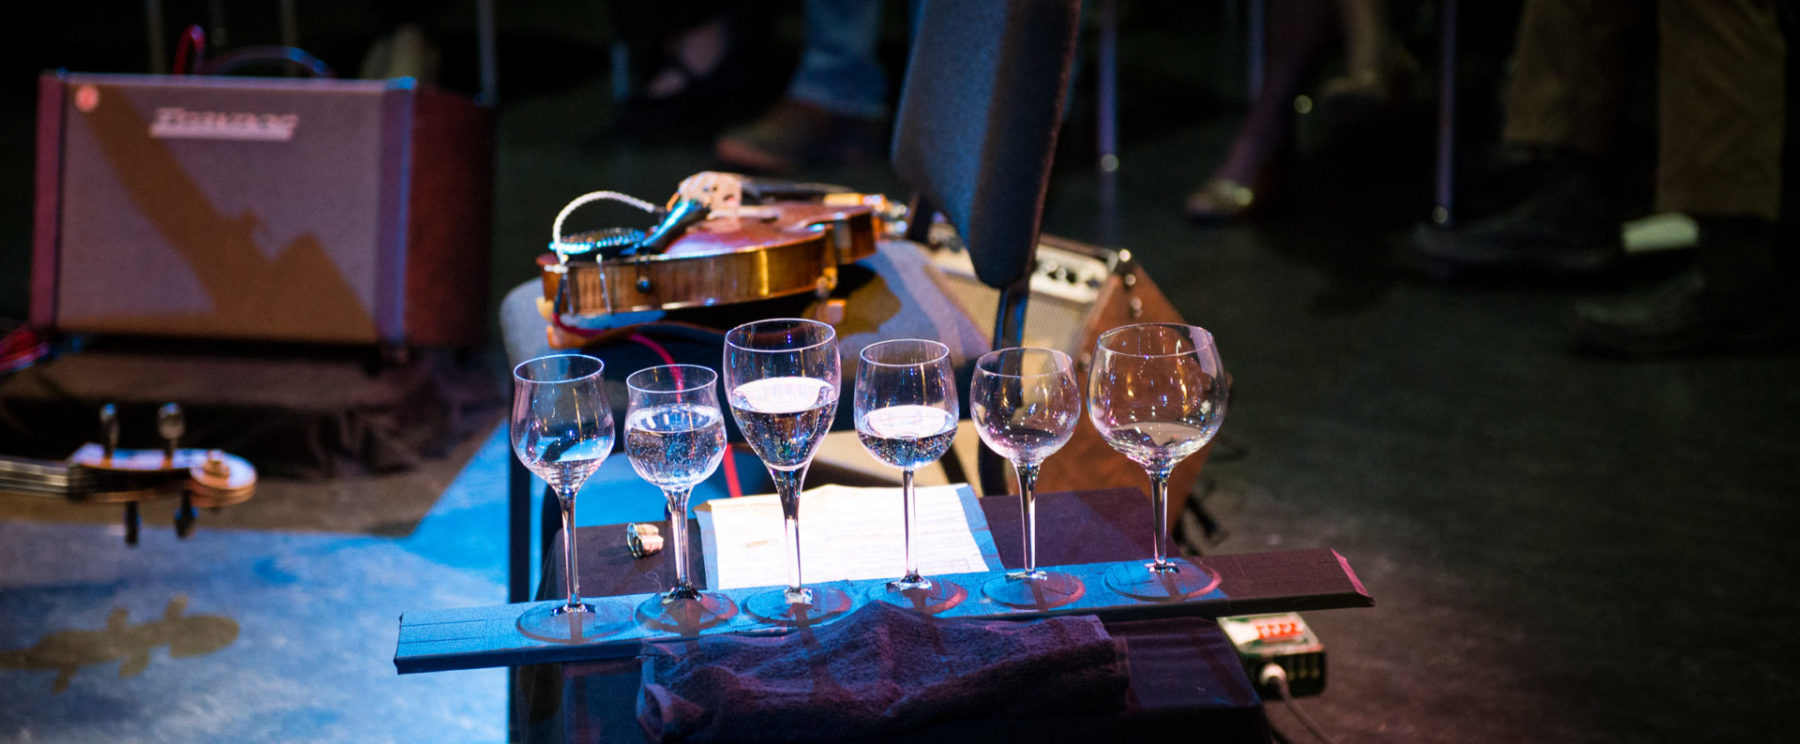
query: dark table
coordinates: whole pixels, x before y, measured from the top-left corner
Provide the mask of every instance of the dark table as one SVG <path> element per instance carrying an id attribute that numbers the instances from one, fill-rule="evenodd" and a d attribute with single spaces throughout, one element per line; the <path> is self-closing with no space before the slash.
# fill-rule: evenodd
<path id="1" fill-rule="evenodd" d="M 915 732 L 895 741 L 1095 741 L 1268 742 L 1270 737 L 1260 700 L 1227 638 L 1210 618 L 1189 617 L 1105 622 L 1108 632 L 1127 643 L 1131 679 L 1126 707 L 1114 715 L 1020 720 L 964 720 L 944 722 Z M 634 715 L 641 670 L 636 658 L 520 667 L 518 704 L 526 742 L 645 741 Z M 1039 558 L 1042 565 L 1108 562 L 1147 556 L 1151 552 L 1148 498 L 1132 488 L 1043 494 L 1038 499 Z M 634 560 L 624 545 L 624 525 L 579 528 L 581 590 L 585 597 L 657 592 L 673 571 L 666 554 Z M 981 498 L 981 505 L 1006 567 L 1022 564 L 1021 521 L 1017 496 Z M 563 576 L 560 560 L 548 560 L 541 587 L 560 596 Z M 690 561 L 697 584 L 705 582 L 698 538 L 690 541 Z"/>

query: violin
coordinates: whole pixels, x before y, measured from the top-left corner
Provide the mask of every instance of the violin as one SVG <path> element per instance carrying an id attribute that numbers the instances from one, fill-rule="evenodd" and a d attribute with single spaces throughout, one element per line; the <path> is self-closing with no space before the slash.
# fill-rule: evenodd
<path id="1" fill-rule="evenodd" d="M 196 507 L 216 508 L 242 503 L 253 496 L 257 479 L 256 469 L 242 458 L 217 450 L 176 447 L 186 425 L 179 407 L 171 403 L 158 410 L 157 430 L 166 443 L 161 449 L 118 449 L 118 426 L 115 407 L 111 403 L 101 407 L 101 442 L 82 445 L 64 462 L 0 456 L 0 492 L 57 498 L 79 503 L 124 505 L 125 541 L 132 546 L 137 543 L 140 522 L 139 503 L 172 496 L 182 499 L 175 515 L 176 533 L 183 539 L 191 535 L 197 520 Z"/>
<path id="2" fill-rule="evenodd" d="M 539 307 L 556 326 L 568 329 L 626 314 L 749 302 L 812 292 L 824 297 L 837 286 L 838 266 L 874 255 L 878 236 L 895 209 L 884 197 L 839 191 L 816 193 L 775 190 L 730 174 L 705 173 L 688 179 L 665 211 L 665 220 L 650 233 L 615 229 L 561 236 L 561 223 L 571 210 L 605 191 L 587 195 L 566 206 L 553 228 L 552 252 L 538 257 L 544 295 Z M 744 205 L 744 193 L 767 202 Z"/>

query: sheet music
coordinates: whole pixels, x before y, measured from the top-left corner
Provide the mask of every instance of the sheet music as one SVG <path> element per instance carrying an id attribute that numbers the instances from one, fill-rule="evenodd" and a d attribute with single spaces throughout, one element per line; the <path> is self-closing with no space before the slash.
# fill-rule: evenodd
<path id="1" fill-rule="evenodd" d="M 859 488 L 829 485 L 802 492 L 800 511 L 802 571 L 806 583 L 852 579 L 898 578 L 905 570 L 903 501 L 900 488 Z M 731 499 L 713 499 L 696 508 L 708 586 L 713 589 L 783 585 L 787 582 L 788 555 L 783 539 L 784 524 L 777 495 L 769 494 Z M 919 521 L 915 528 L 915 549 L 921 573 L 927 576 L 1001 569 L 998 553 L 975 496 L 967 484 L 915 488 Z"/>

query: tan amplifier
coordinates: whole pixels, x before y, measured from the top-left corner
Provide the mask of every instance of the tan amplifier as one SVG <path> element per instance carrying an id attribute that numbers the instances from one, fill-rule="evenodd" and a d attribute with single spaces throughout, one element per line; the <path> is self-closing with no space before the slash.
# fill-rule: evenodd
<path id="1" fill-rule="evenodd" d="M 67 332 L 347 344 L 468 345 L 478 342 L 487 326 L 492 173 L 491 111 L 462 96 L 414 84 L 410 79 L 358 80 L 57 73 L 40 78 L 31 303 L 32 322 Z"/>
<path id="2" fill-rule="evenodd" d="M 1097 337 L 1107 330 L 1132 323 L 1185 321 L 1142 268 L 1121 253 L 1046 234 L 1041 240 L 1033 273 L 1023 332 L 1023 344 L 1064 350 L 1075 360 L 1077 378 L 1085 392 L 1086 378 Z M 1087 421 L 1083 421 L 1067 445 L 1043 464 L 1039 481 L 1039 491 L 1083 490 L 1116 487 L 1136 487 L 1148 493 L 1148 480 L 1142 468 L 1112 449 Z M 953 285 L 952 295 L 974 319 L 994 318 L 998 304 L 998 292 L 981 283 L 974 275 L 966 254 L 951 249 L 932 250 L 933 259 Z M 1211 444 L 1176 468 L 1169 481 L 1170 525 L 1175 523 L 1211 449 Z M 974 443 L 959 434 L 957 453 L 967 473 L 974 474 Z M 1016 492 L 1016 481 L 1009 480 L 1009 492 Z"/>

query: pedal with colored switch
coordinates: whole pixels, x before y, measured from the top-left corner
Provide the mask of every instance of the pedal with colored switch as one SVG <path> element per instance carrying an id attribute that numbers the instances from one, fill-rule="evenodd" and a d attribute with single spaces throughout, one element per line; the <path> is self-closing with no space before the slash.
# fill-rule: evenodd
<path id="1" fill-rule="evenodd" d="M 1259 692 L 1265 699 L 1280 699 L 1280 691 L 1264 672 L 1267 665 L 1276 664 L 1284 671 L 1291 695 L 1297 697 L 1320 694 L 1324 690 L 1326 666 L 1324 646 L 1298 613 L 1286 612 L 1272 614 L 1218 618 L 1218 623 L 1235 646 L 1248 676 L 1255 681 Z"/>

